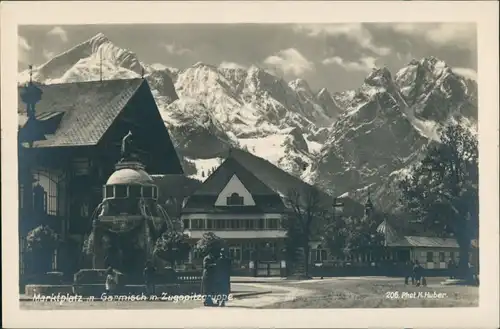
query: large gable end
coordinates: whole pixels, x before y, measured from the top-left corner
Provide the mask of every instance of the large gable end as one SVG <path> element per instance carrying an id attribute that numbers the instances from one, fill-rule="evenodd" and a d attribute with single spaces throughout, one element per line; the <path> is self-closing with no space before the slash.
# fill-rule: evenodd
<path id="1" fill-rule="evenodd" d="M 276 194 L 274 191 L 260 180 L 250 171 L 243 166 L 235 159 L 231 156 L 229 156 L 207 179 L 195 193 L 195 195 L 207 195 L 218 196 L 235 175 L 240 183 L 253 195 L 271 195 Z"/>
<path id="2" fill-rule="evenodd" d="M 233 175 L 223 189 L 218 195 L 214 205 L 217 206 L 255 206 L 256 204 L 253 197 L 251 193 L 244 185 L 235 173 Z"/>

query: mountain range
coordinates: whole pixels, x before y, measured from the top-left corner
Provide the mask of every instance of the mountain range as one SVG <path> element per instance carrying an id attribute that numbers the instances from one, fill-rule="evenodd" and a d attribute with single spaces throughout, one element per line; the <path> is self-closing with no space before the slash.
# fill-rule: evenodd
<path id="1" fill-rule="evenodd" d="M 103 33 L 98 35 L 54 57 L 47 62 L 33 69 L 33 79 L 44 84 L 98 80 L 102 74 L 103 79 L 135 78 L 144 75 L 151 87 L 160 112 L 181 157 L 187 175 L 203 180 L 220 161 L 219 155 L 230 147 L 244 149 L 268 161 L 291 174 L 336 195 L 347 195 L 363 203 L 369 190 L 376 205 L 386 211 L 393 211 L 397 200 L 397 183 L 423 155 L 430 144 L 439 142 L 439 128 L 454 120 L 459 120 L 468 126 L 473 132 L 477 132 L 477 83 L 457 74 L 444 62 L 434 57 L 413 60 L 393 75 L 386 67 L 373 69 L 358 89 L 332 93 L 325 88 L 315 92 L 304 79 L 287 81 L 256 65 L 245 69 L 219 67 L 199 62 L 188 68 L 182 69 L 141 62 L 134 52 L 117 47 Z M 18 82 L 23 83 L 29 80 L 29 71 L 19 72 Z"/>

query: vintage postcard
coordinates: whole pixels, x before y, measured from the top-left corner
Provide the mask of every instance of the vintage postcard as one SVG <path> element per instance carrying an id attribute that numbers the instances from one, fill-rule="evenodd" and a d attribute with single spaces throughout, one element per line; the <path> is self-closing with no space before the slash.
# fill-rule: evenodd
<path id="1" fill-rule="evenodd" d="M 498 328 L 498 3 L 492 2 L 390 2 L 157 2 L 2 3 L 2 249 L 4 324 L 9 327 L 342 327 L 429 327 Z"/>

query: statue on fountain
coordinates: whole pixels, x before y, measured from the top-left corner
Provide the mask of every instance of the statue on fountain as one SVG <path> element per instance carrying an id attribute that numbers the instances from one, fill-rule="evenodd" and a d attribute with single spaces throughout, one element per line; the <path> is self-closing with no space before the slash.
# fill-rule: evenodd
<path id="1" fill-rule="evenodd" d="M 137 154 L 134 152 L 136 148 L 134 137 L 131 131 L 129 131 L 128 134 L 123 137 L 121 147 L 121 158 L 120 162 L 133 161 L 139 160 L 138 159 Z"/>

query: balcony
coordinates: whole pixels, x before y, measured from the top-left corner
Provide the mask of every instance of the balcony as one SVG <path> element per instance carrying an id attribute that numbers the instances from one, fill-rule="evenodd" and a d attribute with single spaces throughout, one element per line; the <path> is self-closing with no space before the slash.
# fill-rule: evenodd
<path id="1" fill-rule="evenodd" d="M 279 231 L 284 230 L 281 225 L 280 219 L 276 218 L 269 218 L 265 219 L 260 219 L 183 219 L 183 225 L 184 229 L 192 231 L 270 231 Z"/>
<path id="2" fill-rule="evenodd" d="M 223 239 L 281 239 L 286 237 L 286 231 L 281 229 L 282 230 L 273 230 L 269 229 L 263 230 L 208 230 L 184 230 L 184 234 L 185 234 L 191 239 L 201 239 L 204 233 L 211 232 Z"/>

